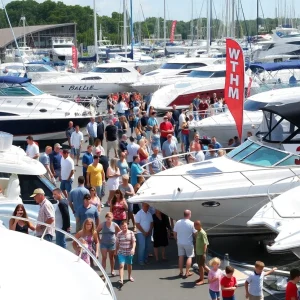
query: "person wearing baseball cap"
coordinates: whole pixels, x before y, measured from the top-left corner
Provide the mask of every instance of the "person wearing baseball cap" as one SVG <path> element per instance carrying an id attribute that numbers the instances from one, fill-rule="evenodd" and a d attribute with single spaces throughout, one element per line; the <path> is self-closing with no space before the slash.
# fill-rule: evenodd
<path id="1" fill-rule="evenodd" d="M 38 188 L 33 191 L 33 194 L 29 197 L 33 197 L 37 204 L 41 205 L 40 206 L 39 212 L 38 216 L 37 221 L 48 224 L 53 226 L 47 226 L 39 224 L 37 224 L 36 229 L 36 236 L 38 237 L 42 237 L 44 233 L 44 239 L 51 242 L 52 241 L 55 234 L 55 213 L 54 208 L 51 202 L 47 199 L 46 199 L 44 190 L 40 188 Z"/>

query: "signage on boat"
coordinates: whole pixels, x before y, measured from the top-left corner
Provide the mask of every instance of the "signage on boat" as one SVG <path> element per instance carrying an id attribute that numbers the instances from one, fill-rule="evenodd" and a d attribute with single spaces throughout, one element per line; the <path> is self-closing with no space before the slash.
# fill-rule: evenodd
<path id="1" fill-rule="evenodd" d="M 245 76 L 244 63 L 244 59 L 243 52 L 239 44 L 234 40 L 230 39 L 226 39 L 226 75 L 224 95 L 225 101 L 235 121 L 239 137 L 242 139 L 243 119 L 244 92 L 245 86 L 244 78 Z"/>
<path id="2" fill-rule="evenodd" d="M 69 87 L 69 91 L 86 91 L 97 90 L 94 87 L 94 85 L 72 85 Z"/>

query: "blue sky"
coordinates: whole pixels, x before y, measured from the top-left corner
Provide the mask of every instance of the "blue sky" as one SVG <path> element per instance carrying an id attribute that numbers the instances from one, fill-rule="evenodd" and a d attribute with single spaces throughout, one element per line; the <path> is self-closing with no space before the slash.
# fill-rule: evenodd
<path id="1" fill-rule="evenodd" d="M 283 17 L 284 15 L 284 3 L 287 2 L 287 17 L 291 16 L 292 7 L 296 17 L 300 17 L 300 0 L 260 0 L 263 11 L 265 17 L 275 17 L 275 7 L 278 6 L 278 2 L 282 2 L 280 10 Z M 168 19 L 182 20 L 186 21 L 191 18 L 191 4 L 192 0 L 166 0 L 167 11 L 166 14 Z M 159 16 L 163 17 L 163 0 L 133 0 L 133 3 L 135 19 L 143 19 L 140 10 L 140 5 L 142 6 L 145 17 L 154 16 Z M 109 15 L 114 11 L 121 12 L 123 0 L 96 0 L 97 4 L 97 10 L 100 15 Z M 256 0 L 242 0 L 243 9 L 247 19 L 256 19 Z M 194 17 L 206 15 L 206 0 L 193 0 L 194 4 Z M 222 8 L 224 8 L 226 0 L 213 0 L 214 5 L 218 17 L 222 18 Z M 79 3 L 92 4 L 92 0 L 65 0 L 64 2 L 70 4 L 67 2 L 74 3 Z M 202 14 L 201 12 L 202 2 L 203 3 Z M 262 12 L 260 8 L 260 13 L 262 16 Z"/>

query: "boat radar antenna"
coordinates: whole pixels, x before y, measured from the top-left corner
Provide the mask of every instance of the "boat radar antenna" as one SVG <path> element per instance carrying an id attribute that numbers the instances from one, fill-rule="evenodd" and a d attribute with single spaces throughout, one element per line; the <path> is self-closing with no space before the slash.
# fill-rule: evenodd
<path id="1" fill-rule="evenodd" d="M 5 12 L 6 17 L 9 24 L 10 29 L 11 29 L 14 40 L 17 48 L 20 54 L 19 46 L 15 35 L 15 34 L 10 21 L 6 8 L 6 6 L 4 4 L 3 0 L 1 0 L 2 5 Z M 25 65 L 22 55 L 20 55 L 21 57 L 22 63 L 25 70 Z M 24 31 L 25 33 L 25 28 Z"/>

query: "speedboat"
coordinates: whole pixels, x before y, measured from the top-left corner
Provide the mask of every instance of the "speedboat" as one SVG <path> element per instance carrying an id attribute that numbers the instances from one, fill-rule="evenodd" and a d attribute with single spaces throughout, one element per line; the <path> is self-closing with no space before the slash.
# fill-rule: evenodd
<path id="1" fill-rule="evenodd" d="M 263 114 L 261 109 L 270 105 L 275 105 L 299 102 L 300 87 L 290 87 L 292 88 L 277 89 L 264 92 L 251 96 L 245 101 L 244 106 L 243 129 L 243 136 L 246 137 L 248 132 L 254 133 L 258 131 L 260 126 L 262 123 Z M 220 143 L 224 146 L 228 144 L 228 140 L 238 135 L 235 122 L 229 110 L 226 111 L 226 112 L 214 115 L 192 123 L 191 128 L 197 130 L 201 136 L 215 136 Z"/>
<path id="2" fill-rule="evenodd" d="M 267 251 L 271 253 L 282 253 L 291 251 L 300 258 L 300 232 L 299 228 L 300 224 L 300 199 L 299 201 L 300 186 L 297 186 L 288 190 L 275 198 L 270 197 L 270 201 L 259 210 L 257 212 L 246 224 L 250 227 L 264 226 L 276 234 L 276 238 L 267 247 Z M 285 180 L 292 183 L 295 181 L 299 181 L 299 177 L 293 177 L 285 179 Z M 270 195 L 272 192 L 272 184 L 270 187 Z"/>
<path id="3" fill-rule="evenodd" d="M 132 203 L 138 203 L 145 202 L 176 220 L 182 219 L 184 210 L 190 209 L 194 220 L 200 219 L 209 235 L 223 235 L 262 234 L 270 233 L 270 230 L 263 226 L 255 227 L 248 227 L 247 222 L 257 211 L 261 207 L 268 202 L 268 189 L 271 183 L 290 176 L 300 175 L 300 166 L 296 163 L 299 158 L 298 146 L 296 141 L 300 138 L 300 127 L 299 120 L 300 108 L 298 104 L 289 104 L 278 106 L 263 107 L 264 115 L 264 127 L 267 131 L 261 131 L 256 137 L 252 137 L 226 155 L 206 161 L 184 165 L 166 170 L 152 176 L 141 186 L 136 195 L 129 200 Z M 285 182 L 280 182 L 274 186 L 274 193 L 280 194 L 290 188 L 300 184 L 295 181 L 295 185 Z"/>
<path id="4" fill-rule="evenodd" d="M 226 70 L 225 64 L 219 64 L 217 65 L 212 65 L 191 70 L 191 72 L 185 78 L 178 80 L 173 84 L 170 84 L 156 91 L 151 97 L 150 105 L 159 111 L 163 111 L 170 110 L 174 104 L 178 109 L 187 108 L 189 107 L 195 97 L 199 95 L 202 98 L 207 99 L 207 97 L 212 98 L 214 93 L 219 98 L 223 98 L 224 94 Z M 249 81 L 249 77 L 245 74 L 245 85 L 247 88 Z M 253 83 L 251 87 L 252 91 L 258 88 L 258 84 Z M 166 80 L 161 82 L 167 82 Z"/>
<path id="5" fill-rule="evenodd" d="M 75 125 L 79 125 L 81 129 L 86 126 L 93 112 L 81 105 L 69 100 L 56 97 L 44 93 L 37 88 L 31 83 L 31 79 L 25 78 L 6 76 L 0 76 L 0 116 L 1 130 L 10 133 L 14 136 L 14 142 L 24 144 L 28 135 L 32 135 L 35 141 L 38 141 L 41 147 L 41 143 L 63 142 L 67 140 L 65 133 L 69 121 L 73 121 Z"/>
<path id="6" fill-rule="evenodd" d="M 26 210 L 29 218 L 36 220 L 39 212 L 39 205 L 35 203 L 34 199 L 30 197 L 34 189 L 39 188 L 43 189 L 48 200 L 56 207 L 57 201 L 53 199 L 52 190 L 57 187 L 44 176 L 46 170 L 42 163 L 27 156 L 23 149 L 12 145 L 13 135 L 4 132 L 0 132 L 0 186 L 2 190 L 0 194 L 0 215 L 11 215 L 18 204 L 24 204 Z M 72 213 L 70 214 L 73 233 L 75 230 L 75 219 Z M 9 219 L 0 217 L 7 229 Z"/>
<path id="7" fill-rule="evenodd" d="M 131 85 L 138 80 L 141 75 L 139 73 L 135 68 L 122 64 L 113 63 L 111 64 L 99 64 L 90 71 L 92 72 L 71 74 L 62 78 L 57 78 L 35 81 L 35 85 L 40 89 L 48 93 L 58 95 L 70 95 L 75 96 L 77 95 L 87 97 L 92 96 L 106 96 L 110 94 L 132 90 Z"/>
<path id="8" fill-rule="evenodd" d="M 2 244 L 0 251 L 1 277 L 1 298 L 7 300 L 14 300 L 18 298 L 17 294 L 21 292 L 23 300 L 37 300 L 43 298 L 44 300 L 61 299 L 71 299 L 76 300 L 91 299 L 115 300 L 117 299 L 110 281 L 106 273 L 97 260 L 93 258 L 93 263 L 100 268 L 101 272 L 105 278 L 105 282 L 88 264 L 73 253 L 54 244 L 39 238 L 26 234 L 6 229 L 0 226 L 0 233 Z M 52 283 L 50 291 L 45 291 L 48 283 Z M 76 238 L 71 238 L 77 242 Z M 27 272 L 25 277 L 23 272 Z"/>
<path id="9" fill-rule="evenodd" d="M 147 73 L 140 77 L 138 81 L 131 86 L 139 92 L 145 95 L 156 91 L 162 87 L 169 84 L 179 81 L 190 73 L 191 73 L 193 69 L 208 66 L 215 64 L 219 64 L 224 61 L 219 59 L 214 58 L 184 57 L 177 57 L 169 60 L 165 63 L 158 69 L 151 72 Z"/>

